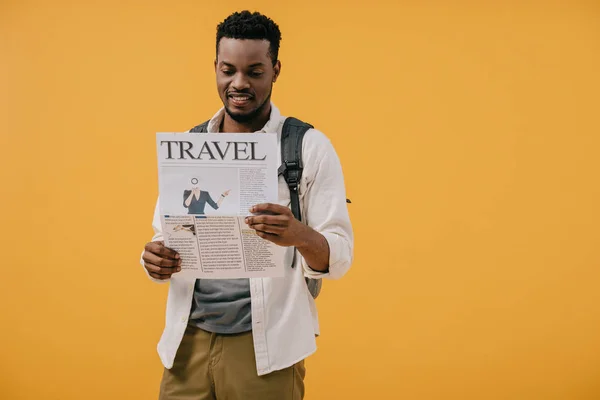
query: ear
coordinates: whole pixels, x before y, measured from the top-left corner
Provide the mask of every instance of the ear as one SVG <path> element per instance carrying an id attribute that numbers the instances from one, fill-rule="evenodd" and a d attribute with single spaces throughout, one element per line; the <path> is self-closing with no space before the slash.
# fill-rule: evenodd
<path id="1" fill-rule="evenodd" d="M 278 60 L 277 60 L 273 68 L 274 70 L 273 83 L 275 83 L 281 71 L 281 62 Z"/>
<path id="2" fill-rule="evenodd" d="M 214 63 L 214 67 L 216 73 L 217 67 L 217 61 L 215 58 Z"/>

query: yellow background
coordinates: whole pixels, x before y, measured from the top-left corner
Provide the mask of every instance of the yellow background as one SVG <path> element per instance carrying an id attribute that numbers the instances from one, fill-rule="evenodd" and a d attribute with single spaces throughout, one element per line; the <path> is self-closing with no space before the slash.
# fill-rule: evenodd
<path id="1" fill-rule="evenodd" d="M 332 139 L 343 163 L 356 239 L 356 261 L 345 279 L 326 283 L 319 304 L 322 329 L 318 353 L 308 360 L 307 399 L 580 400 L 600 399 L 600 264 L 599 247 L 600 160 L 600 3 L 592 2 L 308 1 L 297 2 L 253 1 L 0 1 L 0 100 L 1 264 L 0 398 L 10 400 L 155 399 L 162 369 L 155 350 L 162 328 L 167 287 L 148 282 L 138 262 L 143 244 L 151 237 L 151 218 L 157 191 L 154 132 L 185 130 L 211 116 L 219 106 L 213 71 L 215 25 L 232 11 L 247 8 L 262 11 L 276 20 L 283 31 L 281 78 L 275 86 L 273 99 L 283 112 L 312 122 Z"/>

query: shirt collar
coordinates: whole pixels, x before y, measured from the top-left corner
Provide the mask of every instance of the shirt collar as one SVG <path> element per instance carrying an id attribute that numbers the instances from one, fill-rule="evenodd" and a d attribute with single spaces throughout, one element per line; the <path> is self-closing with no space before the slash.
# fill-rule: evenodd
<path id="1" fill-rule="evenodd" d="M 276 133 L 279 125 L 279 121 L 281 116 L 279 109 L 271 102 L 270 104 L 271 108 L 269 120 L 266 123 L 261 130 L 255 132 L 266 133 Z M 225 114 L 225 108 L 223 107 L 210 119 L 208 126 L 208 133 L 218 133 L 223 119 Z"/>

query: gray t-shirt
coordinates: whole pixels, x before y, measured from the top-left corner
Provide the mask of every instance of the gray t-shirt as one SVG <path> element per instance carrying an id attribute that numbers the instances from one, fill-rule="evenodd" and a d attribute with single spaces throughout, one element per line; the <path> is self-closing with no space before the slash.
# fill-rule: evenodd
<path id="1" fill-rule="evenodd" d="M 231 334 L 244 332 L 252 330 L 251 309 L 251 299 L 249 279 L 197 279 L 196 281 L 189 322 L 194 325 L 206 331 L 224 334 Z"/>

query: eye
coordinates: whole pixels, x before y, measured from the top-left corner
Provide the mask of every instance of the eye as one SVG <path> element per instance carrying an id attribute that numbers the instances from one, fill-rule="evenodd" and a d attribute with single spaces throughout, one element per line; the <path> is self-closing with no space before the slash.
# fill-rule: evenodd
<path id="1" fill-rule="evenodd" d="M 248 74 L 252 77 L 261 77 L 259 76 L 263 75 L 263 72 L 262 71 L 253 71 Z"/>
<path id="2" fill-rule="evenodd" d="M 228 76 L 230 76 L 234 74 L 234 71 L 232 70 L 222 70 L 222 73 Z"/>

